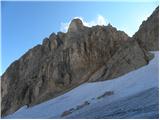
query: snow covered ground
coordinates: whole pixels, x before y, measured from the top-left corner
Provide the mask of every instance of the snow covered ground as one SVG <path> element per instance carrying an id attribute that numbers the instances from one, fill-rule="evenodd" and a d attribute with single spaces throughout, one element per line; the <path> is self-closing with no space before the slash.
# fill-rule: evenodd
<path id="1" fill-rule="evenodd" d="M 123 109 L 122 113 L 123 112 L 128 113 L 126 111 L 132 111 L 128 109 L 132 106 L 131 105 L 138 110 L 138 106 L 151 105 L 147 107 L 144 110 L 140 109 L 142 111 L 150 109 L 151 110 L 153 110 L 148 113 L 148 115 L 152 114 L 152 118 L 155 114 L 158 116 L 158 95 L 159 81 L 158 83 L 159 77 L 159 52 L 154 52 L 155 56 L 153 60 L 151 60 L 149 64 L 135 71 L 133 71 L 125 75 L 120 77 L 113 80 L 109 80 L 100 82 L 88 83 L 83 84 L 76 88 L 60 96 L 50 100 L 38 105 L 28 108 L 25 106 L 20 109 L 13 114 L 6 117 L 4 118 L 60 118 L 63 112 L 68 110 L 72 108 L 76 109 L 77 105 L 82 105 L 87 100 L 90 104 L 86 106 L 85 106 L 81 109 L 75 111 L 69 115 L 67 116 L 62 117 L 64 118 L 124 118 L 127 114 L 119 116 L 114 116 L 114 113 L 117 114 L 115 111 L 119 111 Z M 140 117 L 138 114 L 127 117 L 125 118 L 136 118 L 147 117 L 145 113 L 146 112 L 142 112 Z M 103 95 L 106 91 L 112 91 L 113 95 L 106 96 L 102 98 L 98 99 L 97 98 Z M 113 107 L 116 108 L 111 111 L 105 112 L 106 111 Z M 87 109 L 87 111 L 91 111 L 86 114 L 85 114 Z M 114 107 L 117 103 L 118 107 Z M 125 103 L 128 107 L 124 106 Z M 90 113 L 94 113 L 94 116 L 93 114 L 89 114 Z M 96 114 L 97 112 L 97 116 L 95 116 Z M 105 109 L 108 108 L 107 110 Z"/>
<path id="2" fill-rule="evenodd" d="M 143 119 L 153 119 L 158 118 L 159 114 L 159 110 L 158 97 L 158 88 L 151 88 L 149 89 L 144 91 L 128 97 L 123 98 L 119 100 L 113 102 L 109 104 L 107 102 L 107 97 L 98 102 L 99 103 L 92 104 L 72 113 L 72 114 L 69 115 L 62 118 L 71 118 L 92 119 L 114 119 L 136 119 L 134 118 Z"/>

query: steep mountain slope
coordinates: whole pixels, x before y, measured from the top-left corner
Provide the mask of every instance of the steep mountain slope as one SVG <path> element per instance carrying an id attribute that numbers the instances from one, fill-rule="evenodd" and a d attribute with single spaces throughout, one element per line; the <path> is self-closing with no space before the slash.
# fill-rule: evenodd
<path id="1" fill-rule="evenodd" d="M 25 106 L 23 107 L 13 114 L 6 117 L 7 118 L 158 118 L 158 79 L 159 69 L 158 65 L 159 59 L 159 52 L 154 52 L 155 56 L 148 65 L 141 68 L 137 70 L 115 79 L 101 82 L 85 83 L 74 89 L 60 96 L 48 101 L 38 105 L 28 108 Z M 87 102 L 89 104 L 83 104 Z M 108 94 L 103 95 L 107 92 Z"/>
<path id="2" fill-rule="evenodd" d="M 78 19 L 74 19 L 71 23 L 68 32 L 66 33 L 51 34 L 49 38 L 45 38 L 42 45 L 38 45 L 29 51 L 18 60 L 11 64 L 7 70 L 2 76 L 2 115 L 6 115 L 10 113 L 14 112 L 22 106 L 27 105 L 31 106 L 56 96 L 67 90 L 80 84 L 87 81 L 93 81 L 111 79 L 119 76 L 136 69 L 142 66 L 147 64 L 151 56 L 140 48 L 137 42 L 128 37 L 124 32 L 118 31 L 114 27 L 110 26 L 95 26 L 91 28 L 85 27 L 82 22 Z"/>
<path id="3" fill-rule="evenodd" d="M 75 19 L 71 21 L 71 22 L 67 33 L 58 32 L 57 34 L 53 33 L 47 38 L 44 39 L 42 45 L 38 45 L 31 49 L 26 53 L 19 59 L 12 63 L 6 71 L 1 78 L 1 89 L 2 93 L 1 110 L 2 116 L 4 116 L 14 112 L 24 105 L 31 106 L 42 102 L 57 96 L 63 94 L 67 91 L 85 82 L 89 82 L 105 80 L 112 79 L 123 75 L 138 68 L 148 64 L 153 57 L 153 55 L 149 53 L 142 47 L 138 44 L 137 39 L 128 37 L 129 36 L 122 31 L 119 31 L 115 28 L 110 25 L 106 26 L 94 26 L 90 28 L 83 25 L 82 21 L 79 19 Z M 143 27 L 148 31 L 149 27 Z M 158 37 L 155 32 L 155 37 Z"/>
<path id="4" fill-rule="evenodd" d="M 150 51 L 154 51 L 159 50 L 159 5 L 154 11 L 150 17 L 145 21 L 143 21 L 143 22 L 139 29 L 135 34 L 133 37 L 133 39 L 136 39 L 140 45 L 140 46 L 146 50 Z"/>

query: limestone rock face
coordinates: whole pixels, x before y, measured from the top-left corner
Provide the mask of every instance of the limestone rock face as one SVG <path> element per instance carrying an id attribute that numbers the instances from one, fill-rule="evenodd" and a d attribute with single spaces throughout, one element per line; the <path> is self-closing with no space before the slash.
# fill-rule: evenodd
<path id="1" fill-rule="evenodd" d="M 74 19 L 70 25 L 67 33 L 60 32 L 56 34 L 52 33 L 49 37 L 44 39 L 42 45 L 38 45 L 31 49 L 19 59 L 11 64 L 4 74 L 2 75 L 1 79 L 2 89 L 1 87 L 2 95 L 2 107 L 1 111 L 3 116 L 13 113 L 21 107 L 25 105 L 31 106 L 52 98 L 65 92 L 70 89 L 88 81 L 94 81 L 111 79 L 122 75 L 138 68 L 144 65 L 148 64 L 149 61 L 153 56 L 141 49 L 137 41 L 129 37 L 123 32 L 118 30 L 110 25 L 106 26 L 94 26 L 90 28 L 82 25 L 84 24 L 78 19 Z"/>
<path id="2" fill-rule="evenodd" d="M 77 32 L 83 30 L 84 26 L 81 20 L 79 19 L 73 19 L 70 24 L 68 30 L 68 32 Z"/>
<path id="3" fill-rule="evenodd" d="M 146 50 L 150 51 L 154 51 L 159 50 L 159 7 L 157 7 L 150 17 L 145 21 L 143 21 L 143 22 L 139 29 L 135 34 L 133 37 L 133 38 L 137 40 L 141 47 L 145 49 Z"/>

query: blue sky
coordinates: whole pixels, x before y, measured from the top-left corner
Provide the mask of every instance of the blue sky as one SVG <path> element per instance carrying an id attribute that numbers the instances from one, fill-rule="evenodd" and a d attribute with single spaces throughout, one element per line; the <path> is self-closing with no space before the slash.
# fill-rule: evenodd
<path id="1" fill-rule="evenodd" d="M 2 19 L 2 31 L 1 35 L 2 35 L 1 39 L 2 49 L 2 63 L 1 70 L 0 74 L 2 74 L 12 62 L 19 58 L 26 52 L 31 48 L 38 44 L 41 44 L 43 38 L 47 37 L 53 32 L 57 32 L 61 30 L 68 25 L 71 19 L 75 17 L 79 17 L 83 19 L 87 24 L 94 24 L 98 23 L 99 19 L 103 22 L 106 24 L 110 23 L 118 29 L 124 31 L 131 36 L 137 31 L 139 26 L 142 22 L 142 21 L 147 19 L 153 11 L 158 5 L 158 1 L 144 2 L 86 2 L 57 2 L 35 2 L 31 1 L 25 2 L 20 2 L 4 1 L 1 3 Z"/>

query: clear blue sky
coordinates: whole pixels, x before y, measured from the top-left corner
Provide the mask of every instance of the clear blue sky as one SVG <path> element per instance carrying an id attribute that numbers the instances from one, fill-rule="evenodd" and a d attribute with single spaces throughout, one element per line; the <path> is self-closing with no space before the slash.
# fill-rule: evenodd
<path id="1" fill-rule="evenodd" d="M 131 36 L 135 32 L 139 29 L 138 28 L 142 21 L 147 19 L 147 18 L 159 4 L 158 0 L 155 2 L 115 2 L 10 2 L 4 1 L 1 3 L 2 17 L 2 57 L 2 67 L 0 74 L 2 74 L 12 62 L 19 58 L 26 52 L 31 48 L 38 44 L 42 44 L 41 43 L 44 37 L 48 37 L 52 32 L 58 32 L 60 29 L 62 23 L 69 22 L 73 18 L 77 16 L 83 17 L 84 21 L 92 21 L 96 19 L 97 15 L 101 15 L 105 18 L 107 22 L 109 22 L 114 26 L 121 30 L 123 30 Z"/>

